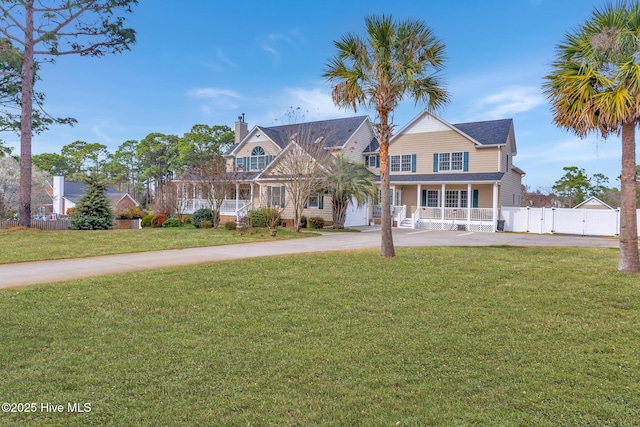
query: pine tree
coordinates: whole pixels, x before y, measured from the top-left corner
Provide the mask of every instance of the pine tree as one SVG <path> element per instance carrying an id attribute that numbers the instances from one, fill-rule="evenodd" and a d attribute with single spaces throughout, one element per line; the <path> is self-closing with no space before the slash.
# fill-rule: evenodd
<path id="1" fill-rule="evenodd" d="M 86 192 L 78 201 L 73 212 L 70 217 L 71 229 L 78 230 L 99 230 L 112 229 L 114 222 L 114 215 L 110 207 L 110 203 L 105 194 L 106 189 L 106 185 L 96 177 L 92 176 L 86 178 L 88 186 Z"/>

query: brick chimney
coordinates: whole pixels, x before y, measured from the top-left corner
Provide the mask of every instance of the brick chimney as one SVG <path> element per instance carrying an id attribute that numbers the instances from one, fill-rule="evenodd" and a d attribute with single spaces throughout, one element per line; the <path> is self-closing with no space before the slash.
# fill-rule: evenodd
<path id="1" fill-rule="evenodd" d="M 237 144 L 241 141 L 247 136 L 248 132 L 248 125 L 245 121 L 245 113 L 242 113 L 242 115 L 238 116 L 238 120 L 235 124 L 235 138 L 234 143 Z"/>

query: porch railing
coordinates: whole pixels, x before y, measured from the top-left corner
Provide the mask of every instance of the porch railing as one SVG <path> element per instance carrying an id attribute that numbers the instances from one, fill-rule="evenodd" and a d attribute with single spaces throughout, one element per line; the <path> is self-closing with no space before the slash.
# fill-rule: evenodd
<path id="1" fill-rule="evenodd" d="M 381 218 L 381 205 L 373 205 L 373 207 L 372 214 L 373 218 Z M 392 217 L 404 206 L 390 206 L 390 212 Z"/>
<path id="2" fill-rule="evenodd" d="M 396 206 L 394 207 L 395 217 L 397 224 L 401 224 L 406 218 L 406 205 L 402 205 L 404 206 Z"/>
<path id="3" fill-rule="evenodd" d="M 240 211 L 251 205 L 251 200 L 245 200 L 225 199 L 221 205 L 220 213 L 224 215 L 235 215 L 237 211 Z M 188 199 L 185 201 L 184 212 L 187 213 L 192 213 L 199 209 L 205 208 L 207 209 L 211 209 L 212 205 L 208 199 Z"/>
<path id="4" fill-rule="evenodd" d="M 450 208 L 428 207 L 421 207 L 419 210 L 419 219 L 434 219 L 457 220 L 486 221 L 491 221 L 493 217 L 493 209 L 489 208 L 473 208 L 469 210 L 468 208 Z M 470 217 L 467 216 L 470 211 Z M 443 208 L 444 210 L 444 216 L 443 213 Z"/>

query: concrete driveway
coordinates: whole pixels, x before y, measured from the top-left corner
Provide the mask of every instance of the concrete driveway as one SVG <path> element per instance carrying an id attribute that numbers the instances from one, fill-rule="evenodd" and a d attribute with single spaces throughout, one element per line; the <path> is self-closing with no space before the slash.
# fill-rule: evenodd
<path id="1" fill-rule="evenodd" d="M 173 266 L 186 265 L 265 256 L 371 248 L 380 248 L 380 227 L 361 227 L 361 233 L 343 233 L 327 232 L 320 236 L 303 239 L 172 250 L 61 260 L 30 262 L 0 265 L 0 289 L 24 285 L 54 282 L 124 272 Z M 393 229 L 394 243 L 397 247 L 408 246 L 488 246 L 501 245 L 524 246 L 569 246 L 618 248 L 618 239 L 606 237 L 591 237 L 560 235 L 542 235 L 511 233 L 484 233 L 404 229 Z"/>

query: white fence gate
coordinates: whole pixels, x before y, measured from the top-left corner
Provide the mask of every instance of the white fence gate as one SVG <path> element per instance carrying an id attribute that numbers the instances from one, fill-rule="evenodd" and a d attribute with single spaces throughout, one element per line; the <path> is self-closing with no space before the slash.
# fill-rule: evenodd
<path id="1" fill-rule="evenodd" d="M 501 212 L 502 218 L 505 222 L 504 231 L 539 233 L 537 234 L 552 233 L 603 236 L 619 236 L 620 224 L 620 209 L 613 210 L 605 209 L 577 209 L 555 208 L 502 207 Z M 637 216 L 640 220 L 640 209 Z"/>

